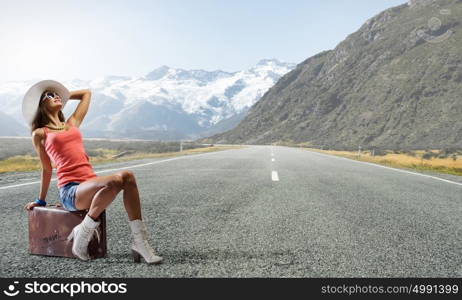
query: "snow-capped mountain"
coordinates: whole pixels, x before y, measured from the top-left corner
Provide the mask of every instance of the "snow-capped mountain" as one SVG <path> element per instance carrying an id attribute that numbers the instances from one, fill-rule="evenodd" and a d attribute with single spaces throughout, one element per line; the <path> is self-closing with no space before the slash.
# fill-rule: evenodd
<path id="1" fill-rule="evenodd" d="M 137 78 L 122 76 L 108 76 L 87 81 L 78 79 L 61 82 L 70 90 L 90 88 L 92 92 L 92 100 L 89 111 L 81 128 L 85 137 L 140 138 L 168 140 L 194 138 L 208 134 L 213 134 L 231 129 L 242 119 L 249 108 L 281 77 L 294 68 L 296 64 L 281 62 L 276 59 L 264 59 L 248 70 L 236 72 L 193 70 L 187 70 L 162 66 L 143 76 Z M 41 79 L 34 79 L 26 81 L 13 81 L 0 83 L 0 110 L 25 125 L 21 111 L 21 100 L 28 88 Z M 69 116 L 79 102 L 71 99 L 64 109 L 65 117 Z M 4 135 L 17 135 L 13 133 Z"/>

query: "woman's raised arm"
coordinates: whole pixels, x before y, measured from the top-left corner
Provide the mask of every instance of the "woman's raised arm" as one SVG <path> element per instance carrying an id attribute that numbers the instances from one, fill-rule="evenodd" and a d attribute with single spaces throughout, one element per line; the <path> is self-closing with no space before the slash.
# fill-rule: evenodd
<path id="1" fill-rule="evenodd" d="M 68 121 L 71 122 L 74 126 L 79 127 L 83 120 L 88 110 L 90 102 L 91 96 L 91 90 L 89 89 L 86 89 L 82 90 L 71 91 L 69 100 L 70 99 L 80 100 L 80 102 L 76 108 L 76 109 L 73 114 L 69 117 Z"/>

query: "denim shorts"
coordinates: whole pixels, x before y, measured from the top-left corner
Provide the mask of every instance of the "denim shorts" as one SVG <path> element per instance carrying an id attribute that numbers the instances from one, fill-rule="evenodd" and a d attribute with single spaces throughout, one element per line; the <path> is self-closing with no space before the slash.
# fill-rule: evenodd
<path id="1" fill-rule="evenodd" d="M 60 188 L 59 189 L 59 195 L 60 201 L 64 208 L 69 211 L 75 211 L 79 210 L 75 207 L 75 196 L 77 188 L 77 186 L 81 183 L 77 182 L 70 182 Z"/>

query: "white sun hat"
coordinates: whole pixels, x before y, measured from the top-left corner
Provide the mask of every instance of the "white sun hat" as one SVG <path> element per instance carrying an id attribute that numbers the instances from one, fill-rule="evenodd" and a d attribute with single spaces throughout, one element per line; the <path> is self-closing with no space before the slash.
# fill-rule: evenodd
<path id="1" fill-rule="evenodd" d="M 43 80 L 33 85 L 26 93 L 23 99 L 22 106 L 22 110 L 23 116 L 25 120 L 29 127 L 32 127 L 32 122 L 37 112 L 40 100 L 41 95 L 46 91 L 54 91 L 61 97 L 62 107 L 63 109 L 70 96 L 70 93 L 66 87 L 59 82 L 54 80 Z"/>

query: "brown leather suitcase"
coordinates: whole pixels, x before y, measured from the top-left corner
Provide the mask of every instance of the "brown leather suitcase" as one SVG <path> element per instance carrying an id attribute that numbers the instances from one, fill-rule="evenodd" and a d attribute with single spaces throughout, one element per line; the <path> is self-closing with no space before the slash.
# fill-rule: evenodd
<path id="1" fill-rule="evenodd" d="M 72 253 L 72 245 L 73 241 L 67 241 L 67 238 L 75 226 L 81 223 L 87 213 L 87 210 L 71 212 L 66 210 L 59 205 L 51 205 L 43 207 L 35 207 L 29 211 L 29 250 L 30 254 L 44 255 L 48 256 L 75 257 Z M 89 244 L 89 256 L 92 258 L 99 258 L 106 257 L 107 253 L 106 220 L 104 211 L 99 218 L 101 222 L 98 228 L 100 239 L 98 242 L 96 234 Z"/>

